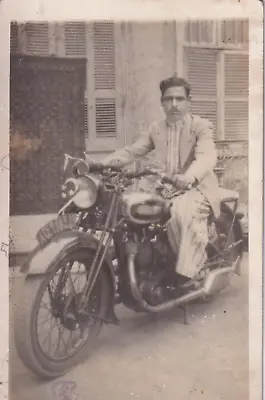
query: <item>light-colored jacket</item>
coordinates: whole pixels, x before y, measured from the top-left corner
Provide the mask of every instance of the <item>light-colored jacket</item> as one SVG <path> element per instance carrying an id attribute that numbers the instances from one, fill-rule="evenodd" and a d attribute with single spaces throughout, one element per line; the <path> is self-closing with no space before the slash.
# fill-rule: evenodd
<path id="1" fill-rule="evenodd" d="M 180 173 L 196 178 L 198 182 L 197 188 L 203 193 L 210 203 L 216 218 L 220 213 L 220 201 L 218 187 L 218 180 L 213 170 L 217 161 L 217 154 L 213 138 L 213 128 L 212 123 L 208 120 L 192 114 L 188 114 L 185 118 L 185 123 L 180 138 L 179 146 L 180 166 Z M 138 158 L 146 155 L 153 150 L 155 150 L 155 157 L 162 165 L 166 165 L 167 155 L 167 122 L 163 120 L 152 124 L 147 132 L 143 134 L 130 146 L 125 147 L 114 152 L 104 159 L 103 163 L 114 163 L 121 166 L 127 165 L 133 162 Z"/>

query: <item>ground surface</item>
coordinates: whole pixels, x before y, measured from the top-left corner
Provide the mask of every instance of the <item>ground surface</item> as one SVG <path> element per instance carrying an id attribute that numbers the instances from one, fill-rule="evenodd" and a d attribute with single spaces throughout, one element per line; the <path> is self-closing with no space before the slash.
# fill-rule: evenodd
<path id="1" fill-rule="evenodd" d="M 14 306 L 18 302 L 21 279 L 16 273 L 11 279 L 10 334 L 10 372 L 11 382 L 9 396 L 10 400 L 44 400 L 48 399 L 77 400 L 108 400 L 132 400 L 136 399 L 151 400 L 248 400 L 248 279 L 247 258 L 245 257 L 242 266 L 242 276 L 232 278 L 230 287 L 209 302 L 205 303 L 201 302 L 190 306 L 190 325 L 184 325 L 182 310 L 175 310 L 158 315 L 138 315 L 121 307 L 116 311 L 121 320 L 121 327 L 104 327 L 93 355 L 85 364 L 79 366 L 64 377 L 52 382 L 41 382 L 24 367 L 17 355 L 12 334 Z M 57 388 L 55 382 L 74 381 L 76 385 L 75 395 L 56 396 L 54 392 Z"/>

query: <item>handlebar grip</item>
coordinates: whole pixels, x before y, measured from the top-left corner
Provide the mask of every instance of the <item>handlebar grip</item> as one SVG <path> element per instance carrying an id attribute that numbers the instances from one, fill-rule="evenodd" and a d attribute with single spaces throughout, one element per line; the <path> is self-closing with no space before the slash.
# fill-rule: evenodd
<path id="1" fill-rule="evenodd" d="M 165 175 L 161 179 L 163 183 L 167 183 L 172 185 L 175 189 L 183 191 L 190 190 L 192 188 L 192 184 L 187 184 L 187 185 L 180 183 L 179 183 L 175 180 Z"/>

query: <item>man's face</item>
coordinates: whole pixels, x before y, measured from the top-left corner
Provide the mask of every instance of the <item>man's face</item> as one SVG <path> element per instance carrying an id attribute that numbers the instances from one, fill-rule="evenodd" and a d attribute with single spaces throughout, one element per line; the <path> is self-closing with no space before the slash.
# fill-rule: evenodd
<path id="1" fill-rule="evenodd" d="M 161 100 L 164 111 L 166 115 L 167 119 L 173 122 L 178 120 L 184 116 L 187 113 L 189 105 L 190 98 L 188 98 L 184 87 L 178 86 L 180 87 L 171 87 L 166 90 Z"/>

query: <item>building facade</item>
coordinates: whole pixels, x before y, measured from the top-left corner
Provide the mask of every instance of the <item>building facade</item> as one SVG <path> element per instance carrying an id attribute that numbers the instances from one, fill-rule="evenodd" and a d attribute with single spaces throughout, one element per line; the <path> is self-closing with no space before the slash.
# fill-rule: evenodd
<path id="1" fill-rule="evenodd" d="M 61 153 L 76 148 L 87 151 L 95 160 L 125 144 L 130 144 L 142 130 L 148 129 L 149 124 L 163 116 L 160 103 L 159 81 L 175 73 L 189 81 L 192 88 L 191 111 L 199 115 L 208 118 L 213 122 L 215 129 L 215 138 L 220 155 L 224 148 L 233 155 L 247 156 L 248 128 L 248 20 L 230 20 L 222 21 L 190 21 L 180 22 L 170 21 L 149 23 L 100 21 L 87 23 L 83 22 L 11 24 L 11 53 L 18 72 L 21 58 L 26 60 L 29 83 L 23 86 L 32 86 L 31 92 L 38 86 L 35 98 L 40 102 L 38 93 L 44 93 L 49 84 L 55 93 L 60 92 L 55 108 L 61 116 L 57 122 L 56 133 L 61 126 L 61 136 L 56 136 L 56 142 L 45 152 L 39 151 L 37 159 L 44 157 L 47 161 L 56 146 Z M 25 207 L 29 203 L 28 198 L 22 199 L 23 185 L 27 187 L 27 194 L 34 186 L 35 194 L 39 193 L 40 178 L 36 177 L 38 184 L 33 185 L 30 180 L 20 185 L 29 167 L 25 161 L 17 160 L 14 166 L 13 191 L 11 181 L 11 212 L 14 216 L 13 221 L 22 221 L 23 216 L 31 216 L 32 233 L 36 231 L 34 220 L 43 221 L 38 217 L 43 214 L 47 218 L 56 211 L 58 192 L 52 196 L 52 186 L 58 183 L 55 178 L 45 184 L 45 178 L 42 173 L 42 185 L 46 188 L 43 202 L 39 201 L 35 208 Z M 51 111 L 49 120 L 38 117 L 34 126 L 31 140 L 42 140 L 43 134 L 37 132 L 51 132 L 55 117 Z M 11 97 L 11 112 L 17 108 L 13 121 L 14 131 L 20 126 L 20 117 L 23 109 L 16 97 L 16 87 L 23 79 L 15 71 L 13 102 Z M 50 71 L 43 84 L 37 83 L 37 75 L 31 71 L 40 70 L 41 81 L 46 71 Z M 20 98 L 34 98 L 30 91 L 21 90 Z M 44 104 L 49 103 L 47 97 L 39 107 L 45 116 Z M 61 172 L 55 160 L 53 167 L 54 174 Z M 68 101 L 69 105 L 64 107 L 58 105 Z M 22 123 L 21 131 L 26 132 L 25 124 Z M 35 102 L 27 107 L 34 109 Z M 58 153 L 54 154 L 54 160 L 58 158 Z M 16 232 L 18 223 L 14 222 Z M 74 115 L 71 109 L 77 109 Z M 42 166 L 47 163 L 43 159 Z M 67 126 L 65 120 L 70 121 Z M 17 248 L 24 247 L 17 244 Z M 48 169 L 46 175 L 50 175 Z"/>

